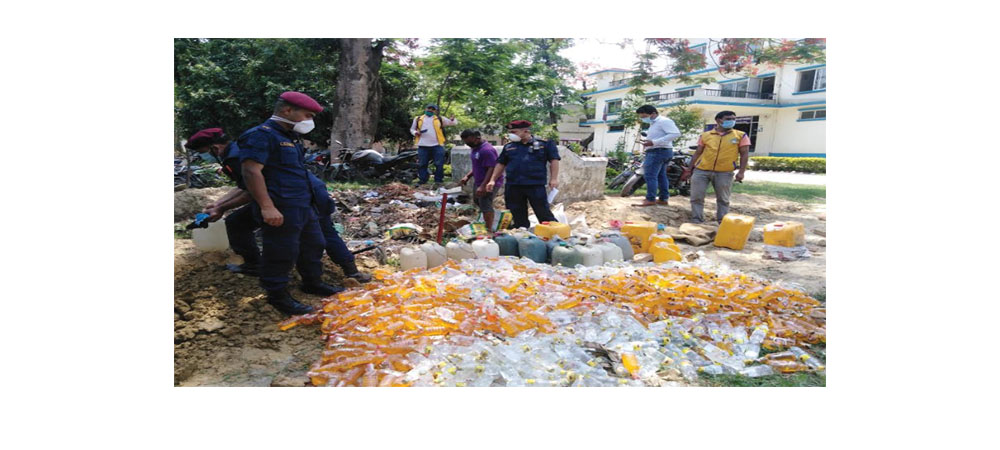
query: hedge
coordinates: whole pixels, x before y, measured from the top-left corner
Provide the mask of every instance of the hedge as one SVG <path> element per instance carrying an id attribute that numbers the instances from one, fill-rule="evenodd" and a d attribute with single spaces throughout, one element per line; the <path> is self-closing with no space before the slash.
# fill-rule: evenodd
<path id="1" fill-rule="evenodd" d="M 790 172 L 819 173 L 825 173 L 825 168 L 826 158 L 798 157 L 773 157 L 755 156 L 750 158 L 753 164 L 752 170 L 764 170 Z"/>

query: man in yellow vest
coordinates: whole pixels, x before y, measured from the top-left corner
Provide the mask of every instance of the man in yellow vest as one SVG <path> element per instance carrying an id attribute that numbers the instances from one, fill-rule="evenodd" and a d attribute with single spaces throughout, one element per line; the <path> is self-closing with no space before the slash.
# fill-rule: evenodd
<path id="1" fill-rule="evenodd" d="M 734 171 L 738 168 L 735 178 L 736 182 L 742 182 L 748 162 L 751 142 L 746 133 L 734 129 L 736 116 L 733 111 L 721 111 L 715 117 L 716 125 L 712 130 L 702 133 L 699 139 L 696 153 L 692 156 L 691 195 L 692 223 L 702 223 L 704 200 L 710 182 L 716 193 L 717 210 L 716 214 L 719 224 L 728 211 Z"/>
<path id="2" fill-rule="evenodd" d="M 429 104 L 422 115 L 416 117 L 413 121 L 410 131 L 416 137 L 414 142 L 418 147 L 418 172 L 419 184 L 427 184 L 429 176 L 427 165 L 432 156 L 436 169 L 434 175 L 435 183 L 439 185 L 443 183 L 444 175 L 445 150 L 443 146 L 446 139 L 442 126 L 457 125 L 455 118 L 449 119 L 437 115 L 437 105 Z"/>

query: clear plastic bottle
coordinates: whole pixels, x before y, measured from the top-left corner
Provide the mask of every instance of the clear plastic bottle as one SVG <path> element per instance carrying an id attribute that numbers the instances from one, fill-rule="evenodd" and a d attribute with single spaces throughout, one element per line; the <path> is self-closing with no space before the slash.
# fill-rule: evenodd
<path id="1" fill-rule="evenodd" d="M 767 365 L 758 365 L 744 368 L 739 374 L 750 377 L 757 377 L 764 376 L 773 375 L 774 373 L 771 367 Z"/>
<path id="2" fill-rule="evenodd" d="M 819 360 L 803 350 L 801 348 L 793 346 L 788 350 L 795 355 L 797 359 L 804 363 L 811 368 L 815 370 L 824 370 L 825 368 L 824 364 L 819 361 Z"/>

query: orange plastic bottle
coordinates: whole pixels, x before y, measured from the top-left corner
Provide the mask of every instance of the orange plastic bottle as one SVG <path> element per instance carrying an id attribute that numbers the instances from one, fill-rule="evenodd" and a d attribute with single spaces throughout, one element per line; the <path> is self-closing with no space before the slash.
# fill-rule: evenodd
<path id="1" fill-rule="evenodd" d="M 622 361 L 623 365 L 633 378 L 638 378 L 639 365 L 636 357 L 633 353 L 629 352 L 623 352 L 622 355 Z"/>

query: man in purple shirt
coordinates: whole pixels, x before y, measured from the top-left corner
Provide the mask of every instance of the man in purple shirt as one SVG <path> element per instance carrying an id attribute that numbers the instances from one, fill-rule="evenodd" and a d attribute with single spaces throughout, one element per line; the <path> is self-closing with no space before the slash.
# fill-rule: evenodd
<path id="1" fill-rule="evenodd" d="M 492 232 L 494 217 L 494 209 L 493 204 L 495 193 L 499 190 L 495 189 L 491 192 L 486 190 L 486 186 L 489 181 L 496 166 L 498 154 L 494 147 L 489 142 L 482 140 L 480 131 L 468 129 L 462 132 L 460 136 L 466 145 L 470 146 L 471 152 L 472 170 L 460 180 L 463 186 L 469 181 L 470 177 L 474 178 L 475 193 L 474 194 L 475 202 L 482 212 L 487 229 Z M 495 183 L 500 187 L 504 181 L 502 173 Z"/>

